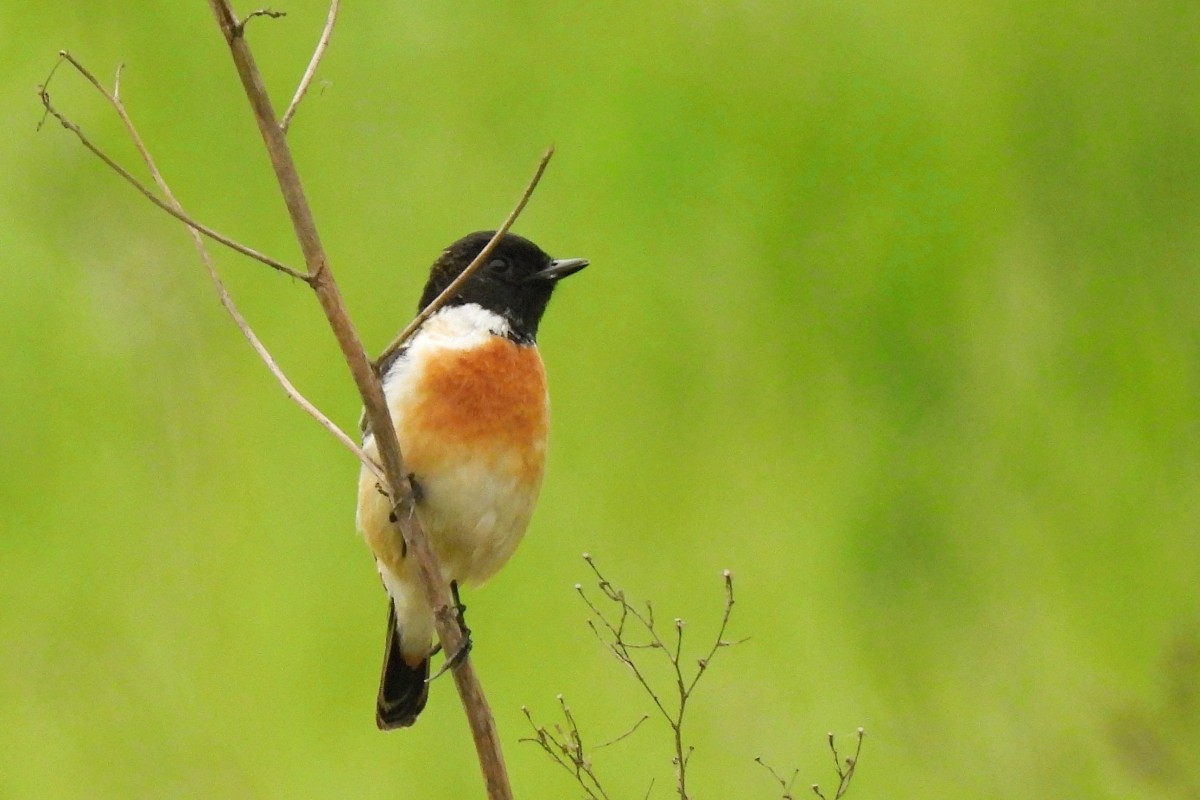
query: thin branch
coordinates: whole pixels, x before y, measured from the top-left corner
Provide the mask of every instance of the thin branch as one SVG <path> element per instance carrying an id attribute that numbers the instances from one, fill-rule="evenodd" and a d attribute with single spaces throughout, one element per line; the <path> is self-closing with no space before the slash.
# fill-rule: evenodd
<path id="1" fill-rule="evenodd" d="M 596 577 L 599 590 L 617 609 L 615 619 L 606 614 L 577 583 L 575 589 L 587 606 L 592 616 L 588 621 L 589 628 L 613 655 L 630 670 L 670 728 L 673 744 L 677 795 L 682 800 L 688 800 L 687 769 L 694 748 L 686 743 L 684 724 L 688 703 L 698 683 L 718 649 L 734 644 L 723 639 L 733 608 L 733 586 L 731 573 L 726 569 L 722 574 L 726 598 L 720 626 L 712 645 L 704 656 L 698 659 L 695 673 L 689 678 L 685 676 L 684 639 L 684 620 L 677 618 L 673 621 L 674 639 L 669 645 L 655 625 L 653 605 L 647 600 L 644 613 L 626 598 L 625 593 L 605 578 L 590 555 L 586 553 L 582 556 Z M 657 690 L 638 661 L 642 650 L 658 650 L 665 656 L 672 670 L 675 696 Z M 649 638 L 644 642 L 633 642 L 628 628 L 632 624 Z"/>
<path id="2" fill-rule="evenodd" d="M 155 205 L 191 228 L 233 250 L 247 256 L 290 276 L 311 283 L 310 276 L 233 240 L 185 214 L 158 197 L 154 192 L 98 147 L 84 134 L 80 127 L 64 116 L 52 103 L 45 84 L 38 87 L 38 93 L 46 113 L 56 118 L 64 128 L 74 133 L 86 148 L 140 192 Z M 74 64 L 78 63 L 67 51 L 60 51 L 60 56 Z M 85 76 L 101 91 L 105 91 L 95 78 L 84 71 Z"/>
<path id="3" fill-rule="evenodd" d="M 624 638 L 625 621 L 628 617 L 629 610 L 622 597 L 621 620 L 616 624 L 610 622 L 583 591 L 582 586 L 577 584 L 575 588 L 600 623 L 607 631 L 610 638 L 606 639 L 592 621 L 587 622 L 596 636 L 616 658 L 632 672 L 635 678 L 647 693 L 665 720 L 670 724 L 674 724 L 674 715 L 664 704 L 647 678 L 629 652 L 629 647 Z"/>
<path id="4" fill-rule="evenodd" d="M 649 715 L 644 715 L 636 721 L 630 729 L 613 739 L 596 746 L 596 749 L 601 749 L 616 744 L 633 735 L 641 726 L 645 722 L 649 719 Z"/>
<path id="5" fill-rule="evenodd" d="M 273 10 L 268 7 L 250 12 L 245 18 L 236 24 L 236 33 L 238 37 L 244 36 L 246 26 L 253 18 L 262 17 L 274 19 L 280 19 L 287 16 L 287 12 Z"/>
<path id="6" fill-rule="evenodd" d="M 594 769 L 577 722 L 562 694 L 557 696 L 566 727 L 555 725 L 553 731 L 535 722 L 529 709 L 523 706 L 522 710 L 534 731 L 535 737 L 519 740 L 537 744 L 558 764 L 569 773 L 590 800 L 607 800 L 608 795 Z M 628 731 L 607 744 L 613 744 L 629 736 L 646 720 L 644 716 Z"/>
<path id="7" fill-rule="evenodd" d="M 315 76 L 318 67 L 327 49 L 340 8 L 340 0 L 332 0 L 324 27 L 307 68 L 288 107 L 280 120 L 280 128 L 286 133 L 290 126 L 291 121 L 305 96 Z"/>
<path id="8" fill-rule="evenodd" d="M 793 772 L 790 778 L 785 778 L 770 765 L 763 761 L 761 757 L 757 757 L 753 760 L 767 770 L 779 784 L 782 792 L 781 800 L 794 800 L 792 789 L 799 772 L 798 768 Z"/>
<path id="9" fill-rule="evenodd" d="M 193 228 L 188 229 L 198 254 L 213 284 L 222 305 L 268 369 L 281 385 L 286 395 L 328 431 L 378 477 L 382 480 L 382 469 L 352 439 L 297 390 L 241 314 L 216 270 L 201 235 Z M 158 168 L 119 95 L 120 80 L 124 65 L 119 65 L 116 71 L 113 89 L 110 93 L 88 69 L 68 52 L 62 51 L 61 58 L 66 61 L 97 90 L 115 110 L 151 176 L 170 206 L 181 214 L 185 212 Z"/>
<path id="10" fill-rule="evenodd" d="M 125 66 L 124 62 L 120 62 L 116 68 L 112 93 L 112 98 L 118 102 L 120 99 L 120 85 L 121 79 Z M 77 69 L 81 69 L 81 64 L 68 54 L 67 57 Z M 89 74 L 84 71 L 85 77 Z M 93 80 L 94 84 L 98 82 Z M 123 105 L 119 108 L 123 109 Z"/>
<path id="11" fill-rule="evenodd" d="M 864 728 L 859 727 L 856 732 L 857 738 L 854 756 L 843 759 L 839 753 L 835 741 L 835 735 L 831 732 L 827 734 L 827 742 L 833 758 L 836 774 L 838 775 L 839 781 L 834 794 L 832 800 L 841 800 L 847 792 L 856 769 L 861 752 L 865 732 Z M 817 783 L 810 786 L 814 794 L 823 800 L 828 800 Z"/>
<path id="12" fill-rule="evenodd" d="M 415 514 L 403 512 L 413 506 L 413 493 L 376 369 L 365 353 L 335 281 L 285 137 L 243 32 L 247 21 L 257 16 L 283 16 L 268 9 L 251 13 L 239 21 L 228 0 L 208 0 L 227 45 L 263 140 L 305 261 L 306 271 L 298 271 L 236 242 L 188 217 L 162 183 L 170 202 L 164 201 L 95 145 L 52 104 L 45 84 L 37 88 L 45 110 L 76 136 L 84 146 L 156 205 L 198 233 L 305 282 L 314 290 L 360 394 L 383 470 L 380 490 L 389 497 L 396 512 L 393 517 L 407 547 L 431 608 L 441 647 L 448 653 L 464 652 L 465 635 L 432 548 Z M 460 658 L 452 673 L 471 728 L 489 798 L 496 800 L 511 800 L 512 796 L 493 718 L 469 657 Z M 214 270 L 209 272 L 226 308 L 289 393 L 295 392 L 235 309 Z M 543 158 L 532 182 L 496 236 L 497 240 L 512 224 L 526 204 L 552 153 L 553 147 Z M 119 108 L 120 68 L 117 72 L 111 96 L 84 68 L 79 70 Z M 333 25 L 330 20 L 317 49 L 322 52 Z M 157 182 L 162 176 L 147 162 Z M 369 464 L 378 475 L 379 465 Z"/>
<path id="13" fill-rule="evenodd" d="M 380 483 L 386 480 L 381 466 L 372 458 L 346 433 L 298 391 L 278 365 L 235 306 L 223 282 L 220 278 L 207 255 L 205 250 L 202 259 L 218 294 L 220 301 L 270 372 L 274 375 L 288 397 L 329 432 L 365 466 Z"/>
<path id="14" fill-rule="evenodd" d="M 441 646 L 447 654 L 465 653 L 466 638 L 447 585 L 429 541 L 415 514 L 404 513 L 414 502 L 397 436 L 376 370 L 368 358 L 348 314 L 333 275 L 293 159 L 255 61 L 228 0 L 208 0 L 228 46 L 267 151 L 304 257 L 312 286 L 360 394 L 387 480 L 384 487 L 394 506 L 396 522 L 430 606 Z M 493 800 L 512 800 L 512 794 L 495 723 L 468 653 L 451 671 L 470 725 L 488 795 Z"/>
<path id="15" fill-rule="evenodd" d="M 833 758 L 835 769 L 839 782 L 832 797 L 828 799 L 817 783 L 810 784 L 810 790 L 821 800 L 842 800 L 847 793 L 859 760 L 865 733 L 864 728 L 857 728 L 857 741 L 853 757 L 843 759 L 838 751 L 833 732 L 827 734 L 827 744 Z M 754 761 L 769 771 L 782 790 L 781 800 L 794 800 L 793 787 L 799 773 L 798 769 L 794 770 L 790 778 L 785 779 L 782 775 L 760 757 L 756 757 Z"/>
<path id="16" fill-rule="evenodd" d="M 458 277 L 409 323 L 374 362 L 376 368 L 401 347 L 417 330 L 430 317 L 455 295 L 463 285 L 485 262 L 500 240 L 511 227 L 525 207 L 541 179 L 550 160 L 554 153 L 554 146 L 547 149 L 518 202 L 487 244 Z"/>
<path id="17" fill-rule="evenodd" d="M 43 114 L 36 127 L 36 131 L 40 132 L 43 127 L 50 112 L 47 102 L 48 97 L 46 93 L 49 85 L 56 74 L 64 59 L 68 58 L 69 54 L 64 50 L 59 50 L 59 59 L 55 61 L 50 71 L 44 81 L 37 88 L 40 100 L 42 99 L 44 109 Z"/>
<path id="18" fill-rule="evenodd" d="M 723 639 L 731 615 L 734 603 L 732 576 L 730 570 L 724 570 L 722 574 L 725 583 L 726 601 L 720 626 L 712 647 L 706 656 L 698 660 L 698 669 L 692 681 L 687 690 L 688 695 L 694 689 L 696 684 L 707 669 L 709 663 L 719 648 L 731 646 L 745 642 L 748 637 L 742 639 L 735 642 L 728 642 Z"/>

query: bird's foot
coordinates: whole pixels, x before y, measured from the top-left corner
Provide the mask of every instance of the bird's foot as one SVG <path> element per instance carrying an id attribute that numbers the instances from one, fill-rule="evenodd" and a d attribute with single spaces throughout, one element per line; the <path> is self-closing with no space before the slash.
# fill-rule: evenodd
<path id="1" fill-rule="evenodd" d="M 447 657 L 443 665 L 436 674 L 429 679 L 431 681 L 439 677 L 447 671 L 456 667 L 464 661 L 473 647 L 472 634 L 465 622 L 465 616 L 466 606 L 461 600 L 457 581 L 451 580 L 450 587 L 454 605 L 455 614 L 462 636 L 462 642 L 455 652 Z M 441 643 L 438 643 L 430 654 L 435 654 L 443 649 Z"/>
<path id="2" fill-rule="evenodd" d="M 425 682 L 429 683 L 440 677 L 445 673 L 457 667 L 464 662 L 472 649 L 473 643 L 469 635 L 467 635 L 462 640 L 455 653 L 446 658 L 440 669 Z M 434 651 L 435 652 L 442 650 L 440 643 Z"/>

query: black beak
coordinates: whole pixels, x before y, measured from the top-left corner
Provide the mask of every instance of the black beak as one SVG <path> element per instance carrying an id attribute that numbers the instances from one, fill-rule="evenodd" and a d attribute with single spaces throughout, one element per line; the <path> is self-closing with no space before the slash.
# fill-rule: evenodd
<path id="1" fill-rule="evenodd" d="M 560 259 L 554 260 L 544 269 L 531 275 L 529 280 L 554 282 L 578 272 L 589 265 L 589 261 L 581 258 L 573 258 L 571 259 Z"/>

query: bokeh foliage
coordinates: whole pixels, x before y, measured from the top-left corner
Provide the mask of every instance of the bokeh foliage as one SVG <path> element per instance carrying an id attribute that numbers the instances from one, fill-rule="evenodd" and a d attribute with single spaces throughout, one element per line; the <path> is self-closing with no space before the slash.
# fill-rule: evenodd
<path id="1" fill-rule="evenodd" d="M 612 577 L 702 633 L 720 616 L 720 569 L 732 568 L 739 591 L 733 634 L 753 637 L 715 665 L 691 719 L 699 797 L 774 797 L 753 756 L 802 769 L 801 783 L 828 780 L 823 734 L 865 726 L 869 736 L 852 797 L 1195 797 L 1200 790 L 1200 658 L 1200 6 L 1193 2 L 801 2 L 347 4 L 315 93 L 300 112 L 291 136 L 333 264 L 365 340 L 380 348 L 412 312 L 427 263 L 457 235 L 500 222 L 548 142 L 559 152 L 519 229 L 559 256 L 587 255 L 594 267 L 563 286 L 542 329 L 555 409 L 550 471 L 531 533 L 509 569 L 469 600 L 479 668 L 497 713 L 519 797 L 569 797 L 570 785 L 528 744 L 521 704 L 550 713 L 560 691 L 598 741 L 623 732 L 647 704 L 587 632 L 572 585 L 588 576 L 578 553 L 590 550 Z M 448 681 L 414 731 L 381 736 L 370 719 L 385 609 L 368 554 L 353 532 L 354 463 L 288 404 L 216 304 L 182 230 L 120 183 L 56 126 L 37 132 L 35 88 L 65 46 L 103 76 L 125 61 L 123 95 L 181 200 L 204 221 L 273 255 L 299 260 L 232 68 L 204 3 L 93 1 L 0 5 L 7 132 L 0 154 L 0 263 L 3 475 L 0 503 L 0 797 L 479 797 L 477 770 Z M 308 292 L 261 267 L 221 253 L 220 264 L 245 311 L 296 382 L 347 427 L 357 418 L 353 391 Z M 290 96 L 325 14 L 322 2 L 296 0 L 284 21 L 255 20 L 250 37 L 280 104 Z M 649 729 L 606 753 L 614 790 L 667 796 L 671 770 Z M 103 103 L 64 70 L 52 86 L 56 102 L 129 165 L 133 156 Z"/>

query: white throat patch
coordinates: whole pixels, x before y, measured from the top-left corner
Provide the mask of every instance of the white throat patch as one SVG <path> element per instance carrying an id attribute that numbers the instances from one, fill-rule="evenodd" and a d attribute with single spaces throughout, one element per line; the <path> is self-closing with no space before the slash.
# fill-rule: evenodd
<path id="1" fill-rule="evenodd" d="M 476 304 L 463 304 L 443 308 L 426 321 L 406 345 L 403 353 L 389 368 L 383 379 L 385 393 L 393 381 L 429 355 L 442 350 L 468 350 L 485 344 L 494 336 L 508 336 L 511 331 L 510 325 L 503 317 Z"/>
<path id="2" fill-rule="evenodd" d="M 412 341 L 414 345 L 423 339 L 437 340 L 437 347 L 469 348 L 485 342 L 489 336 L 508 336 L 511 331 L 510 325 L 503 317 L 476 304 L 472 303 L 447 307 L 440 310 L 425 322 Z"/>

